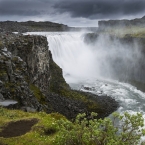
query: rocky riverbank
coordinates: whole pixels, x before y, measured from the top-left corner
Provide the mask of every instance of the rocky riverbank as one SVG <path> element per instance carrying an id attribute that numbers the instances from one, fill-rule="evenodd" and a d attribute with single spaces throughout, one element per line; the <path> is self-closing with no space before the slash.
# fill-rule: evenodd
<path id="1" fill-rule="evenodd" d="M 7 106 L 9 108 L 14 108 L 21 109 L 27 111 L 33 112 L 40 111 L 44 111 L 48 113 L 58 112 L 64 115 L 70 119 L 74 118 L 78 113 L 91 112 L 93 111 L 99 113 L 98 117 L 102 118 L 107 116 L 118 108 L 118 103 L 113 99 L 109 97 L 105 96 L 100 98 L 95 95 L 71 90 L 69 86 L 65 81 L 62 75 L 62 70 L 58 66 L 53 60 L 51 54 L 48 47 L 48 43 L 46 37 L 42 36 L 15 34 L 9 33 L 1 33 L 0 36 L 0 101 L 14 100 L 18 102 Z"/>

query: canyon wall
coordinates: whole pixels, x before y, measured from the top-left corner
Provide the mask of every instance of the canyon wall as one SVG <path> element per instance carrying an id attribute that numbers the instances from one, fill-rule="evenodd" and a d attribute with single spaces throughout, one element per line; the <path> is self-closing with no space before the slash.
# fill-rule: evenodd
<path id="1" fill-rule="evenodd" d="M 0 103 L 9 100 L 13 100 L 17 101 L 17 104 L 11 104 L 6 107 L 21 109 L 27 111 L 44 111 L 48 113 L 54 112 L 58 112 L 64 115 L 70 119 L 74 118 L 78 113 L 91 112 L 96 112 L 99 114 L 98 117 L 104 117 L 108 115 L 117 109 L 118 103 L 113 99 L 107 96 L 101 98 L 95 95 L 87 93 L 83 93 L 78 91 L 72 90 L 69 86 L 65 81 L 62 75 L 62 69 L 53 61 L 51 53 L 48 46 L 47 38 L 43 36 L 27 35 L 2 33 L 0 36 Z"/>

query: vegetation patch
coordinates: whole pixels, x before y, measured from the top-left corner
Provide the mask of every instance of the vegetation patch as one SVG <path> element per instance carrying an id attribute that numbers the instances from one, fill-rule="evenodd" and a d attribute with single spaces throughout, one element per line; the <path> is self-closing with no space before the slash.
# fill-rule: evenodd
<path id="1" fill-rule="evenodd" d="M 32 91 L 39 102 L 39 103 L 43 104 L 47 103 L 45 101 L 45 97 L 40 90 L 40 89 L 33 84 L 30 84 L 30 90 Z"/>
<path id="2" fill-rule="evenodd" d="M 128 27 L 116 27 L 108 28 L 104 30 L 101 31 L 102 34 L 107 34 L 114 35 L 118 37 L 124 37 L 124 36 L 129 34 L 130 35 L 133 37 L 145 38 L 145 28 L 143 27 L 135 26 L 132 26 Z"/>
<path id="3" fill-rule="evenodd" d="M 91 116 L 92 119 L 90 120 L 87 119 L 85 114 L 79 114 L 76 118 L 75 122 L 73 123 L 72 123 L 68 121 L 61 120 L 57 121 L 58 124 L 61 131 L 58 133 L 54 141 L 55 145 L 136 145 L 140 143 L 140 138 L 145 135 L 145 130 L 140 128 L 141 127 L 143 126 L 144 122 L 143 118 L 142 118 L 141 114 L 137 113 L 136 115 L 130 115 L 127 111 L 124 115 L 120 115 L 116 113 L 113 114 L 114 117 L 112 122 L 109 118 L 105 118 L 104 120 L 100 119 L 99 120 L 95 119 L 97 115 L 96 113 L 92 113 Z M 120 120 L 120 126 L 116 126 L 115 123 L 116 120 Z"/>
<path id="4" fill-rule="evenodd" d="M 51 74 L 50 85 L 50 89 L 49 87 L 50 92 L 53 92 L 57 94 L 61 95 L 61 90 L 70 90 L 70 87 L 69 86 L 64 79 L 62 75 L 62 69 L 52 60 L 52 56 L 51 52 L 49 52 L 50 56 L 50 68 Z"/>
<path id="5" fill-rule="evenodd" d="M 61 89 L 59 94 L 66 97 L 71 98 L 75 100 L 77 100 L 83 103 L 84 103 L 88 110 L 89 111 L 91 112 L 96 111 L 94 112 L 98 111 L 98 110 L 100 106 L 96 101 L 91 100 L 91 97 L 88 97 L 86 94 L 79 91 L 73 90 Z"/>
<path id="6" fill-rule="evenodd" d="M 53 142 L 58 131 L 57 125 L 56 122 L 59 118 L 60 119 L 66 120 L 65 117 L 57 113 L 49 114 L 47 114 L 44 112 L 31 113 L 25 112 L 18 110 L 10 110 L 3 108 L 0 107 L 0 142 L 1 144 L 16 145 L 36 145 L 40 144 L 45 145 L 53 145 Z M 24 134 L 20 136 L 10 137 L 9 135 L 9 138 L 3 137 L 2 138 L 3 129 L 7 127 L 11 124 L 16 125 L 18 122 L 18 124 L 20 123 L 25 129 L 26 127 L 31 125 L 31 129 L 28 131 Z M 23 124 L 24 122 L 22 121 L 25 121 L 25 124 Z M 16 130 L 15 130 L 16 132 L 18 131 Z"/>
<path id="7" fill-rule="evenodd" d="M 0 41 L 0 48 L 1 50 L 4 46 L 2 41 Z"/>
<path id="8" fill-rule="evenodd" d="M 91 117 L 88 119 L 86 118 L 86 114 L 79 114 L 76 118 L 74 122 L 71 122 L 61 115 L 57 113 L 47 114 L 44 112 L 31 113 L 25 112 L 18 110 L 11 110 L 0 108 L 0 138 L 1 144 L 16 145 L 36 145 L 40 144 L 45 145 L 134 145 L 141 144 L 140 139 L 145 134 L 145 130 L 141 128 L 144 126 L 144 120 L 141 114 L 139 113 L 132 115 L 126 112 L 125 114 L 121 115 L 114 113 L 113 116 L 114 116 L 112 120 L 108 118 L 102 119 L 96 119 L 97 113 L 91 113 Z M 2 135 L 3 129 L 13 124 L 14 126 L 20 124 L 26 128 L 30 126 L 25 134 L 20 134 L 14 137 L 12 134 L 10 137 Z M 14 131 L 12 127 L 11 129 L 12 133 Z"/>

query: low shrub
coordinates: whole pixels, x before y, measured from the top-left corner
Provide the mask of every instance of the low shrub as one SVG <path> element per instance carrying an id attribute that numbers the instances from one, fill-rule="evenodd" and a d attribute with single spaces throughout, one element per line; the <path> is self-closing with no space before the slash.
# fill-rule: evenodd
<path id="1" fill-rule="evenodd" d="M 89 120 L 87 119 L 85 114 L 79 114 L 76 118 L 75 122 L 73 123 L 70 122 L 65 120 L 61 120 L 57 121 L 59 129 L 60 130 L 58 134 L 55 139 L 54 144 L 57 145 L 136 145 L 140 143 L 140 137 L 144 135 L 145 131 L 145 130 L 141 128 L 144 126 L 144 120 L 141 114 L 139 112 L 135 115 L 131 115 L 127 112 L 123 114 L 125 115 L 120 115 L 116 113 L 113 114 L 113 121 L 109 118 L 101 119 L 95 119 L 97 114 L 92 112 L 91 117 L 93 119 Z M 119 125 L 115 125 L 117 120 L 117 123 L 119 120 Z"/>

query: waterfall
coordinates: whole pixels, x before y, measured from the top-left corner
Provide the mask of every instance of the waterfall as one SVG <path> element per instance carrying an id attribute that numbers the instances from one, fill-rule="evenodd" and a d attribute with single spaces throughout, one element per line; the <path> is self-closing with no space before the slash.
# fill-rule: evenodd
<path id="1" fill-rule="evenodd" d="M 97 76 L 98 74 L 98 68 L 96 64 L 95 66 L 96 57 L 94 53 L 95 53 L 93 49 L 85 44 L 83 40 L 84 36 L 83 33 L 61 33 L 61 35 L 59 34 L 51 35 L 47 35 L 47 38 L 49 43 L 49 47 L 52 53 L 53 58 L 56 63 L 62 68 L 64 76 L 67 79 L 71 79 L 71 81 L 81 80 L 82 79 L 90 77 L 92 78 Z"/>
<path id="2" fill-rule="evenodd" d="M 52 53 L 53 58 L 56 63 L 62 68 L 64 77 L 65 77 L 68 82 L 75 81 L 80 81 L 88 78 L 91 79 L 97 78 L 121 80 L 128 80 L 134 78 L 140 81 L 142 79 L 139 74 L 140 66 L 138 65 L 141 57 L 141 53 L 138 48 L 138 44 L 134 44 L 134 46 L 130 46 L 125 44 L 121 44 L 120 42 L 116 40 L 112 41 L 109 37 L 105 36 L 100 36 L 96 42 L 96 43 L 91 44 L 91 45 L 84 42 L 84 37 L 85 33 L 69 32 L 63 32 L 59 33 L 47 33 L 47 38 L 49 43 L 49 47 Z"/>
<path id="3" fill-rule="evenodd" d="M 90 92 L 99 95 L 101 98 L 101 95 L 106 95 L 110 96 L 119 102 L 120 106 L 117 111 L 120 113 L 127 111 L 131 114 L 135 114 L 137 112 L 141 112 L 145 119 L 145 106 L 144 102 L 145 98 L 145 93 L 139 90 L 135 87 L 129 84 L 120 82 L 116 79 L 123 77 L 127 79 L 131 76 L 132 78 L 133 74 L 136 78 L 135 72 L 137 75 L 140 70 L 140 65 L 139 67 L 140 58 L 142 58 L 141 52 L 139 51 L 139 47 L 136 43 L 132 46 L 122 44 L 116 40 L 112 43 L 108 37 L 99 37 L 96 43 L 90 44 L 86 44 L 84 41 L 84 33 L 68 32 L 39 32 L 41 33 L 35 32 L 34 34 L 42 35 L 47 36 L 49 48 L 51 50 L 54 61 L 62 68 L 64 77 L 71 87 L 75 89 L 80 89 L 83 91 Z M 83 84 L 84 88 L 80 88 Z M 90 89 L 85 90 L 85 87 Z"/>
<path id="4" fill-rule="evenodd" d="M 88 44 L 84 41 L 84 37 L 87 32 L 38 32 L 34 33 L 31 34 L 39 34 L 44 35 L 48 38 L 49 48 L 52 53 L 53 60 L 62 68 L 64 77 L 68 83 L 74 82 L 78 82 L 88 78 L 94 80 L 95 78 L 100 79 L 109 79 L 126 81 L 130 80 L 141 81 L 145 82 L 144 71 L 142 68 L 145 68 L 145 64 L 143 60 L 144 57 L 141 52 L 138 43 L 133 43 L 133 45 L 123 44 L 116 39 L 113 40 L 109 37 L 104 35 L 100 35 L 95 43 Z"/>

